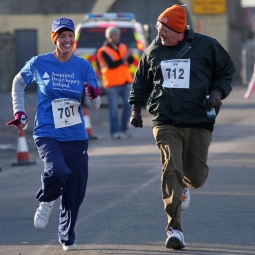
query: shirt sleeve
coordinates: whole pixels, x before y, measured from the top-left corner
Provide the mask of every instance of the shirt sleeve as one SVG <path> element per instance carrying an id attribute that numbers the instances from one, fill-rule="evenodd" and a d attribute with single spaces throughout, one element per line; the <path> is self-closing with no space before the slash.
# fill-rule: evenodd
<path id="1" fill-rule="evenodd" d="M 95 72 L 91 65 L 88 61 L 84 61 L 86 62 L 84 66 L 84 72 L 83 70 L 84 76 L 84 82 L 87 82 L 90 86 L 97 87 L 98 89 L 97 78 L 97 77 Z"/>
<path id="2" fill-rule="evenodd" d="M 131 85 L 131 90 L 129 100 L 129 104 L 131 104 L 133 109 L 135 108 L 138 109 L 145 105 L 146 105 L 148 99 L 153 88 L 153 76 L 149 62 L 147 58 L 146 53 L 144 53 L 141 58 L 139 62 L 139 64 L 135 74 L 133 82 Z"/>
<path id="3" fill-rule="evenodd" d="M 112 58 L 108 56 L 108 54 L 103 51 L 101 52 L 103 53 L 101 53 L 103 61 L 106 63 L 109 68 L 115 68 L 123 64 L 123 60 L 122 59 L 115 61 L 112 60 Z"/>
<path id="4" fill-rule="evenodd" d="M 225 99 L 230 93 L 232 89 L 231 84 L 233 80 L 233 74 L 235 73 L 235 69 L 232 61 L 227 51 L 215 40 L 215 41 L 212 46 L 214 69 L 214 79 L 211 91 L 215 91 L 219 92 L 222 96 L 222 99 Z"/>
<path id="5" fill-rule="evenodd" d="M 101 104 L 101 99 L 99 95 L 97 98 L 96 98 L 92 100 L 91 100 L 86 96 L 85 98 L 87 106 L 91 109 L 94 110 L 98 110 Z"/>
<path id="6" fill-rule="evenodd" d="M 25 82 L 20 73 L 19 73 L 14 77 L 12 87 L 12 97 L 13 111 L 13 115 L 18 112 L 21 111 L 25 112 L 24 105 L 24 94 L 25 86 L 26 86 Z"/>
<path id="7" fill-rule="evenodd" d="M 35 78 L 33 64 L 35 59 L 33 56 L 33 58 L 29 60 L 21 70 L 20 73 L 22 77 L 23 78 L 26 85 L 30 84 L 30 83 L 35 81 Z"/>

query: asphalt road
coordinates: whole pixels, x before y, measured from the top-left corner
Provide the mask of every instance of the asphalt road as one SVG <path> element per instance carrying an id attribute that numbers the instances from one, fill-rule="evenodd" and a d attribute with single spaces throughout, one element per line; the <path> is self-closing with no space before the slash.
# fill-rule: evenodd
<path id="1" fill-rule="evenodd" d="M 191 203 L 189 207 L 182 215 L 182 222 L 186 244 L 186 248 L 180 251 L 167 250 L 164 245 L 166 237 L 165 229 L 166 223 L 166 217 L 161 199 L 160 182 L 161 169 L 159 156 L 159 152 L 152 137 L 150 116 L 143 111 L 145 127 L 141 129 L 131 128 L 133 138 L 114 141 L 108 135 L 107 108 L 103 107 L 97 111 L 90 111 L 93 134 L 99 139 L 90 141 L 89 156 L 89 180 L 85 199 L 80 211 L 76 227 L 76 233 L 78 250 L 70 254 L 146 254 L 150 255 L 159 254 L 205 255 L 220 254 L 234 255 L 247 254 L 255 254 L 255 189 L 254 185 L 255 175 L 255 95 L 250 102 L 245 101 L 243 97 L 246 88 L 242 86 L 235 86 L 230 96 L 224 101 L 213 135 L 213 141 L 210 149 L 208 163 L 210 167 L 209 177 L 204 187 L 196 190 L 191 190 Z M 26 131 L 26 135 L 31 161 L 36 161 L 37 165 L 12 167 L 11 164 L 16 161 L 17 130 L 12 127 L 6 127 L 4 123 L 12 117 L 10 95 L 0 95 L 0 163 L 2 170 L 0 177 L 0 255 L 56 255 L 65 253 L 58 241 L 57 235 L 58 217 L 58 201 L 55 205 L 47 227 L 43 230 L 36 230 L 33 225 L 33 217 L 38 204 L 34 197 L 40 185 L 40 175 L 44 165 L 38 157 L 32 138 L 32 123 Z M 34 95 L 26 94 L 26 110 L 29 116 L 33 117 L 36 100 Z"/>

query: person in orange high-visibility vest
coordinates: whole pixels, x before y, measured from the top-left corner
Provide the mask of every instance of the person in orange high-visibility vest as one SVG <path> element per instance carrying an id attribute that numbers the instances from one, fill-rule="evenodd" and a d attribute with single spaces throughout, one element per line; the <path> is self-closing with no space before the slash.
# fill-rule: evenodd
<path id="1" fill-rule="evenodd" d="M 102 75 L 102 79 L 103 87 L 106 89 L 107 93 L 109 112 L 110 134 L 113 139 L 119 139 L 122 137 L 130 137 L 131 135 L 128 126 L 131 113 L 131 107 L 128 101 L 131 86 L 130 85 L 133 79 L 132 75 L 129 69 L 129 64 L 133 63 L 134 59 L 131 52 L 125 44 L 120 43 L 121 31 L 119 28 L 111 26 L 107 28 L 105 32 L 106 40 L 103 46 L 99 49 L 97 53 L 97 57 L 99 62 Z M 121 117 L 119 121 L 118 107 L 119 99 L 120 97 L 122 100 L 122 107 L 123 109 Z"/>

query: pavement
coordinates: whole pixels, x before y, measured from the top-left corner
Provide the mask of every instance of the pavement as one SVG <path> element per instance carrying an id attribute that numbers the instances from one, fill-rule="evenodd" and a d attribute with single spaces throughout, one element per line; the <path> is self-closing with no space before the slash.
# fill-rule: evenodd
<path id="1" fill-rule="evenodd" d="M 16 158 L 17 154 L 18 130 L 13 126 L 6 126 L 6 122 L 12 119 L 13 113 L 12 108 L 12 104 L 11 93 L 0 94 L 0 109 L 2 109 L 0 112 L 0 171 L 9 168 L 12 164 L 17 162 Z M 25 135 L 28 146 L 29 154 L 31 161 L 36 160 L 32 158 L 37 158 L 37 150 L 32 137 L 33 131 L 33 120 L 35 115 L 37 100 L 37 93 L 30 92 L 25 94 L 25 110 L 30 119 L 28 127 L 25 131 Z M 108 109 L 107 96 L 102 94 L 101 99 L 102 103 L 100 109 L 96 111 L 89 110 L 89 117 L 91 121 L 92 127 L 93 136 L 96 137 L 99 135 L 94 135 L 96 127 L 100 127 L 103 123 L 108 123 Z M 246 87 L 241 85 L 237 85 L 233 87 L 241 90 L 244 94 Z M 119 110 L 121 114 L 121 101 L 119 101 Z M 143 115 L 150 116 L 144 109 Z M 107 133 L 109 128 L 107 127 Z M 10 159 L 12 162 L 10 165 Z M 251 102 L 254 100 L 252 98 Z"/>
<path id="2" fill-rule="evenodd" d="M 160 183 L 161 169 L 159 151 L 152 136 L 151 127 L 151 117 L 144 109 L 143 114 L 144 125 L 143 129 L 130 127 L 133 136 L 129 139 L 113 140 L 109 137 L 108 112 L 107 107 L 103 107 L 96 111 L 89 111 L 93 129 L 93 133 L 98 139 L 90 141 L 89 150 L 89 179 L 85 199 L 81 207 L 75 230 L 78 250 L 70 253 L 79 255 L 86 254 L 92 255 L 119 254 L 154 255 L 158 254 L 207 255 L 246 255 L 255 254 L 255 241 L 254 237 L 255 227 L 254 213 L 255 209 L 255 190 L 254 186 L 255 172 L 255 96 L 248 102 L 243 97 L 246 90 L 245 86 L 235 86 L 230 96 L 224 101 L 213 132 L 213 140 L 209 151 L 208 164 L 210 168 L 208 180 L 202 188 L 191 190 L 191 202 L 189 208 L 182 213 L 182 222 L 186 245 L 186 248 L 180 251 L 166 249 L 164 245 L 166 237 L 165 229 L 166 223 L 166 218 L 161 197 Z M 4 125 L 12 116 L 10 95 L 0 95 L 0 158 L 0 163 L 3 169 L 0 175 L 0 255 L 59 255 L 64 254 L 57 239 L 58 216 L 59 212 L 57 202 L 53 210 L 47 227 L 41 231 L 34 228 L 33 223 L 33 217 L 38 204 L 34 196 L 40 185 L 40 174 L 43 169 L 43 163 L 39 158 L 32 137 L 32 125 L 25 131 L 31 160 L 35 160 L 37 165 L 12 167 L 11 164 L 16 161 L 17 130 L 13 127 L 8 127 Z M 36 103 L 36 95 L 27 93 L 26 98 L 26 110 L 29 116 L 33 116 Z"/>

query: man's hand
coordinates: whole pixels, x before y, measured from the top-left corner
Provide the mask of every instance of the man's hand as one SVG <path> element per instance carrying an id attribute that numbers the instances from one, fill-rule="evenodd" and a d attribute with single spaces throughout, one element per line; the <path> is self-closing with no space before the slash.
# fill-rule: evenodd
<path id="1" fill-rule="evenodd" d="M 140 109 L 132 109 L 132 113 L 130 119 L 130 124 L 137 128 L 139 127 L 142 128 L 143 126 L 143 122 L 142 118 L 141 111 Z"/>
<path id="2" fill-rule="evenodd" d="M 28 120 L 27 122 L 28 117 L 25 112 L 19 112 L 15 113 L 15 118 L 12 120 L 6 123 L 6 125 L 10 126 L 11 125 L 15 125 L 16 128 L 24 128 L 28 122 Z M 21 120 L 22 117 L 25 117 L 24 120 Z"/>
<path id="3" fill-rule="evenodd" d="M 208 111 L 215 107 L 218 108 L 220 108 L 222 104 L 221 100 L 222 96 L 219 92 L 215 91 L 212 91 L 210 94 L 209 100 L 207 100 L 205 99 L 203 104 L 205 107 L 207 111 Z"/>
<path id="4" fill-rule="evenodd" d="M 87 96 L 90 100 L 92 100 L 98 97 L 101 93 L 100 89 L 98 88 L 94 88 L 96 87 L 91 86 L 86 82 L 84 82 L 85 91 Z"/>

